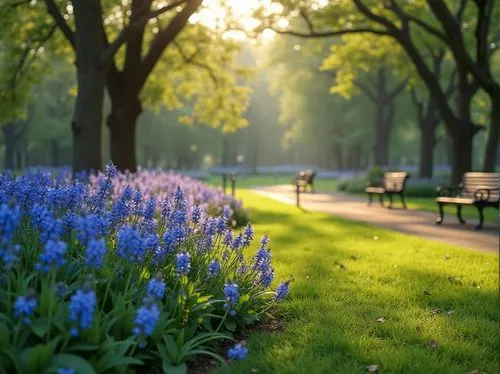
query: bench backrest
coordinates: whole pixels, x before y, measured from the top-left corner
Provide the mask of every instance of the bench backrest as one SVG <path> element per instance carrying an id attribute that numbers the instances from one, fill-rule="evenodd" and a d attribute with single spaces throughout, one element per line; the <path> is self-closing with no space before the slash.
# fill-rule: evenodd
<path id="1" fill-rule="evenodd" d="M 400 192 L 404 190 L 406 182 L 410 175 L 406 172 L 385 172 L 384 175 L 383 186 L 386 191 L 396 192 Z"/>
<path id="2" fill-rule="evenodd" d="M 297 180 L 303 181 L 307 183 L 307 184 L 311 184 L 313 183 L 316 172 L 312 170 L 301 170 L 297 175 Z"/>
<path id="3" fill-rule="evenodd" d="M 490 190 L 488 201 L 499 201 L 500 197 L 500 173 L 471 172 L 464 173 L 461 197 L 474 198 L 474 199 L 483 200 L 487 198 L 487 192 L 481 189 L 486 189 Z"/>

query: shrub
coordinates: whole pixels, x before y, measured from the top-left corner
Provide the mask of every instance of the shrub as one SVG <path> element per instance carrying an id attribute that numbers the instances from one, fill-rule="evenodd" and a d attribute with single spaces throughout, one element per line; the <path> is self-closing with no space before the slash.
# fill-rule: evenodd
<path id="1" fill-rule="evenodd" d="M 183 189 L 168 182 L 173 178 L 179 183 L 182 177 L 165 175 L 159 172 L 118 175 L 112 166 L 105 173 L 91 178 L 90 184 L 72 180 L 67 175 L 54 180 L 46 172 L 29 172 L 18 178 L 0 174 L 0 263 L 4 268 L 0 284 L 0 373 L 87 373 L 126 372 L 144 365 L 149 373 L 155 367 L 169 373 L 185 373 L 185 362 L 199 354 L 209 355 L 224 363 L 224 359 L 213 351 L 213 342 L 230 339 L 236 329 L 264 318 L 273 304 L 284 298 L 288 292 L 288 281 L 280 284 L 275 291 L 268 291 L 274 277 L 268 238 L 264 237 L 256 254 L 247 262 L 242 252 L 250 246 L 254 233 L 250 225 L 236 235 L 229 226 L 231 211 L 227 206 L 218 217 L 206 214 L 214 202 L 205 197 L 219 196 L 216 192 L 195 194 L 203 189 L 199 186 Z M 230 353 L 231 359 L 241 359 L 247 354 L 244 345 L 238 342 Z"/>

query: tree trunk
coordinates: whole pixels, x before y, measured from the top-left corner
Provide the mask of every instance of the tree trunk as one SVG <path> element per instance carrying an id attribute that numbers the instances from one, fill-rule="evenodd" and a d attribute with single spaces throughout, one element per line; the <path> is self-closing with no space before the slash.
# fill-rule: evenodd
<path id="1" fill-rule="evenodd" d="M 52 166 L 56 166 L 56 167 L 60 165 L 60 150 L 58 142 L 55 139 L 51 141 L 51 162 Z"/>
<path id="2" fill-rule="evenodd" d="M 374 143 L 373 148 L 374 166 L 383 167 L 388 166 L 389 162 L 389 140 L 390 132 L 386 130 L 385 117 L 384 112 L 385 112 L 384 108 L 377 108 L 377 117 L 374 130 L 373 139 Z"/>
<path id="3" fill-rule="evenodd" d="M 483 170 L 486 172 L 494 172 L 496 169 L 496 162 L 499 145 L 500 135 L 500 97 L 496 100 L 492 101 L 492 107 L 490 115 L 490 123 L 484 157 L 483 166 Z"/>
<path id="4" fill-rule="evenodd" d="M 420 152 L 419 175 L 420 178 L 427 178 L 431 179 L 433 175 L 434 160 L 433 159 L 434 149 L 436 144 L 435 125 L 427 123 L 421 125 Z"/>
<path id="5" fill-rule="evenodd" d="M 472 161 L 473 139 L 473 134 L 467 131 L 463 131 L 453 137 L 453 158 L 451 178 L 451 182 L 455 184 L 459 184 L 462 180 L 463 175 L 467 172 L 472 171 Z"/>
<path id="6" fill-rule="evenodd" d="M 15 152 L 15 133 L 14 124 L 11 122 L 6 124 L 2 127 L 2 131 L 4 136 L 5 151 L 4 152 L 4 163 L 5 169 L 9 169 L 11 170 L 15 168 L 14 162 Z"/>
<path id="7" fill-rule="evenodd" d="M 137 169 L 137 161 L 135 145 L 136 143 L 136 128 L 137 120 L 142 111 L 142 106 L 139 99 L 135 98 L 132 100 L 125 100 L 117 103 L 112 101 L 112 110 L 107 119 L 107 124 L 110 131 L 110 145 L 111 159 L 119 171 L 123 172 L 127 170 L 134 173 Z"/>
<path id="8" fill-rule="evenodd" d="M 99 170 L 102 166 L 102 114 L 104 101 L 105 79 L 106 72 L 101 60 L 104 47 L 104 38 L 101 26 L 101 9 L 99 0 L 73 0 L 73 4 L 76 27 L 75 40 L 77 63 L 77 78 L 78 90 L 72 127 L 73 133 L 73 172 Z"/>

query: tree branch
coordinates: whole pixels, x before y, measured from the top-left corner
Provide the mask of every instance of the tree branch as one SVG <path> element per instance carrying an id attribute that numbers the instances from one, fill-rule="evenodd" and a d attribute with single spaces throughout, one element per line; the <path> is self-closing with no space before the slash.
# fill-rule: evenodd
<path id="1" fill-rule="evenodd" d="M 290 30 L 280 30 L 269 26 L 267 28 L 279 34 L 288 35 L 294 36 L 302 38 L 322 38 L 339 36 L 349 34 L 370 33 L 378 35 L 390 35 L 387 31 L 370 28 L 347 29 L 331 31 L 317 32 L 316 31 L 307 33 Z"/>
<path id="2" fill-rule="evenodd" d="M 456 18 L 458 23 L 461 24 L 462 22 L 463 13 L 464 13 L 467 3 L 468 0 L 461 0 L 460 6 L 459 7 L 457 11 Z"/>
<path id="3" fill-rule="evenodd" d="M 173 42 L 179 33 L 183 30 L 192 14 L 197 11 L 201 5 L 203 0 L 186 0 L 186 4 L 182 10 L 176 14 L 168 26 L 157 34 L 156 35 L 151 43 L 149 50 L 143 59 L 141 65 L 139 81 L 139 88 L 142 88 L 148 77 L 166 48 L 169 44 Z"/>
<path id="4" fill-rule="evenodd" d="M 377 99 L 376 100 L 376 96 L 370 88 L 358 79 L 355 79 L 354 81 L 355 85 L 359 87 L 368 97 L 373 103 L 376 103 Z"/>
<path id="5" fill-rule="evenodd" d="M 218 79 L 213 70 L 209 65 L 202 62 L 196 61 L 195 60 L 196 55 L 199 53 L 199 49 L 195 49 L 197 50 L 190 56 L 187 55 L 178 42 L 174 41 L 173 43 L 178 50 L 185 63 L 200 67 L 208 72 L 213 81 L 216 86 L 218 85 Z"/>
<path id="6" fill-rule="evenodd" d="M 409 80 L 409 77 L 407 77 L 398 85 L 394 88 L 392 92 L 390 92 L 388 96 L 388 100 L 392 100 L 401 93 L 406 86 Z"/>
<path id="7" fill-rule="evenodd" d="M 75 48 L 75 38 L 74 31 L 71 29 L 62 15 L 54 1 L 55 0 L 44 0 L 47 7 L 48 12 L 52 17 L 55 20 L 56 24 L 62 32 L 73 48 Z"/>

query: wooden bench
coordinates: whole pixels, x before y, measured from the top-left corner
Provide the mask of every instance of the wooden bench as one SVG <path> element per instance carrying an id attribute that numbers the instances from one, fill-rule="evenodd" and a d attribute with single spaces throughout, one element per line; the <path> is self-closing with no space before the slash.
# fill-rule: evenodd
<path id="1" fill-rule="evenodd" d="M 442 224 L 444 217 L 444 205 L 456 205 L 457 209 L 457 216 L 461 224 L 466 223 L 461 214 L 462 206 L 475 206 L 479 214 L 479 223 L 476 227 L 477 231 L 482 228 L 484 220 L 483 210 L 487 207 L 494 207 L 499 209 L 500 193 L 500 173 L 469 172 L 464 175 L 462 183 L 457 187 L 450 186 L 446 187 L 440 186 L 436 189 L 440 195 L 436 200 L 439 210 L 439 216 L 436 220 L 436 224 Z"/>
<path id="2" fill-rule="evenodd" d="M 301 170 L 301 171 L 297 173 L 295 180 L 295 184 L 298 190 L 300 190 L 304 192 L 306 191 L 307 187 L 310 187 L 310 191 L 314 193 L 314 180 L 316 175 L 316 171 L 312 170 Z"/>
<path id="3" fill-rule="evenodd" d="M 379 200 L 381 205 L 384 206 L 383 198 L 384 194 L 388 196 L 390 203 L 388 207 L 389 209 L 392 208 L 393 200 L 393 195 L 399 195 L 404 209 L 408 208 L 407 207 L 404 198 L 404 192 L 406 184 L 407 179 L 410 177 L 408 173 L 404 172 L 386 172 L 384 174 L 382 186 L 373 186 L 369 184 L 365 187 L 365 192 L 367 192 L 369 201 L 367 205 L 371 205 L 373 200 L 373 195 L 379 195 Z"/>

